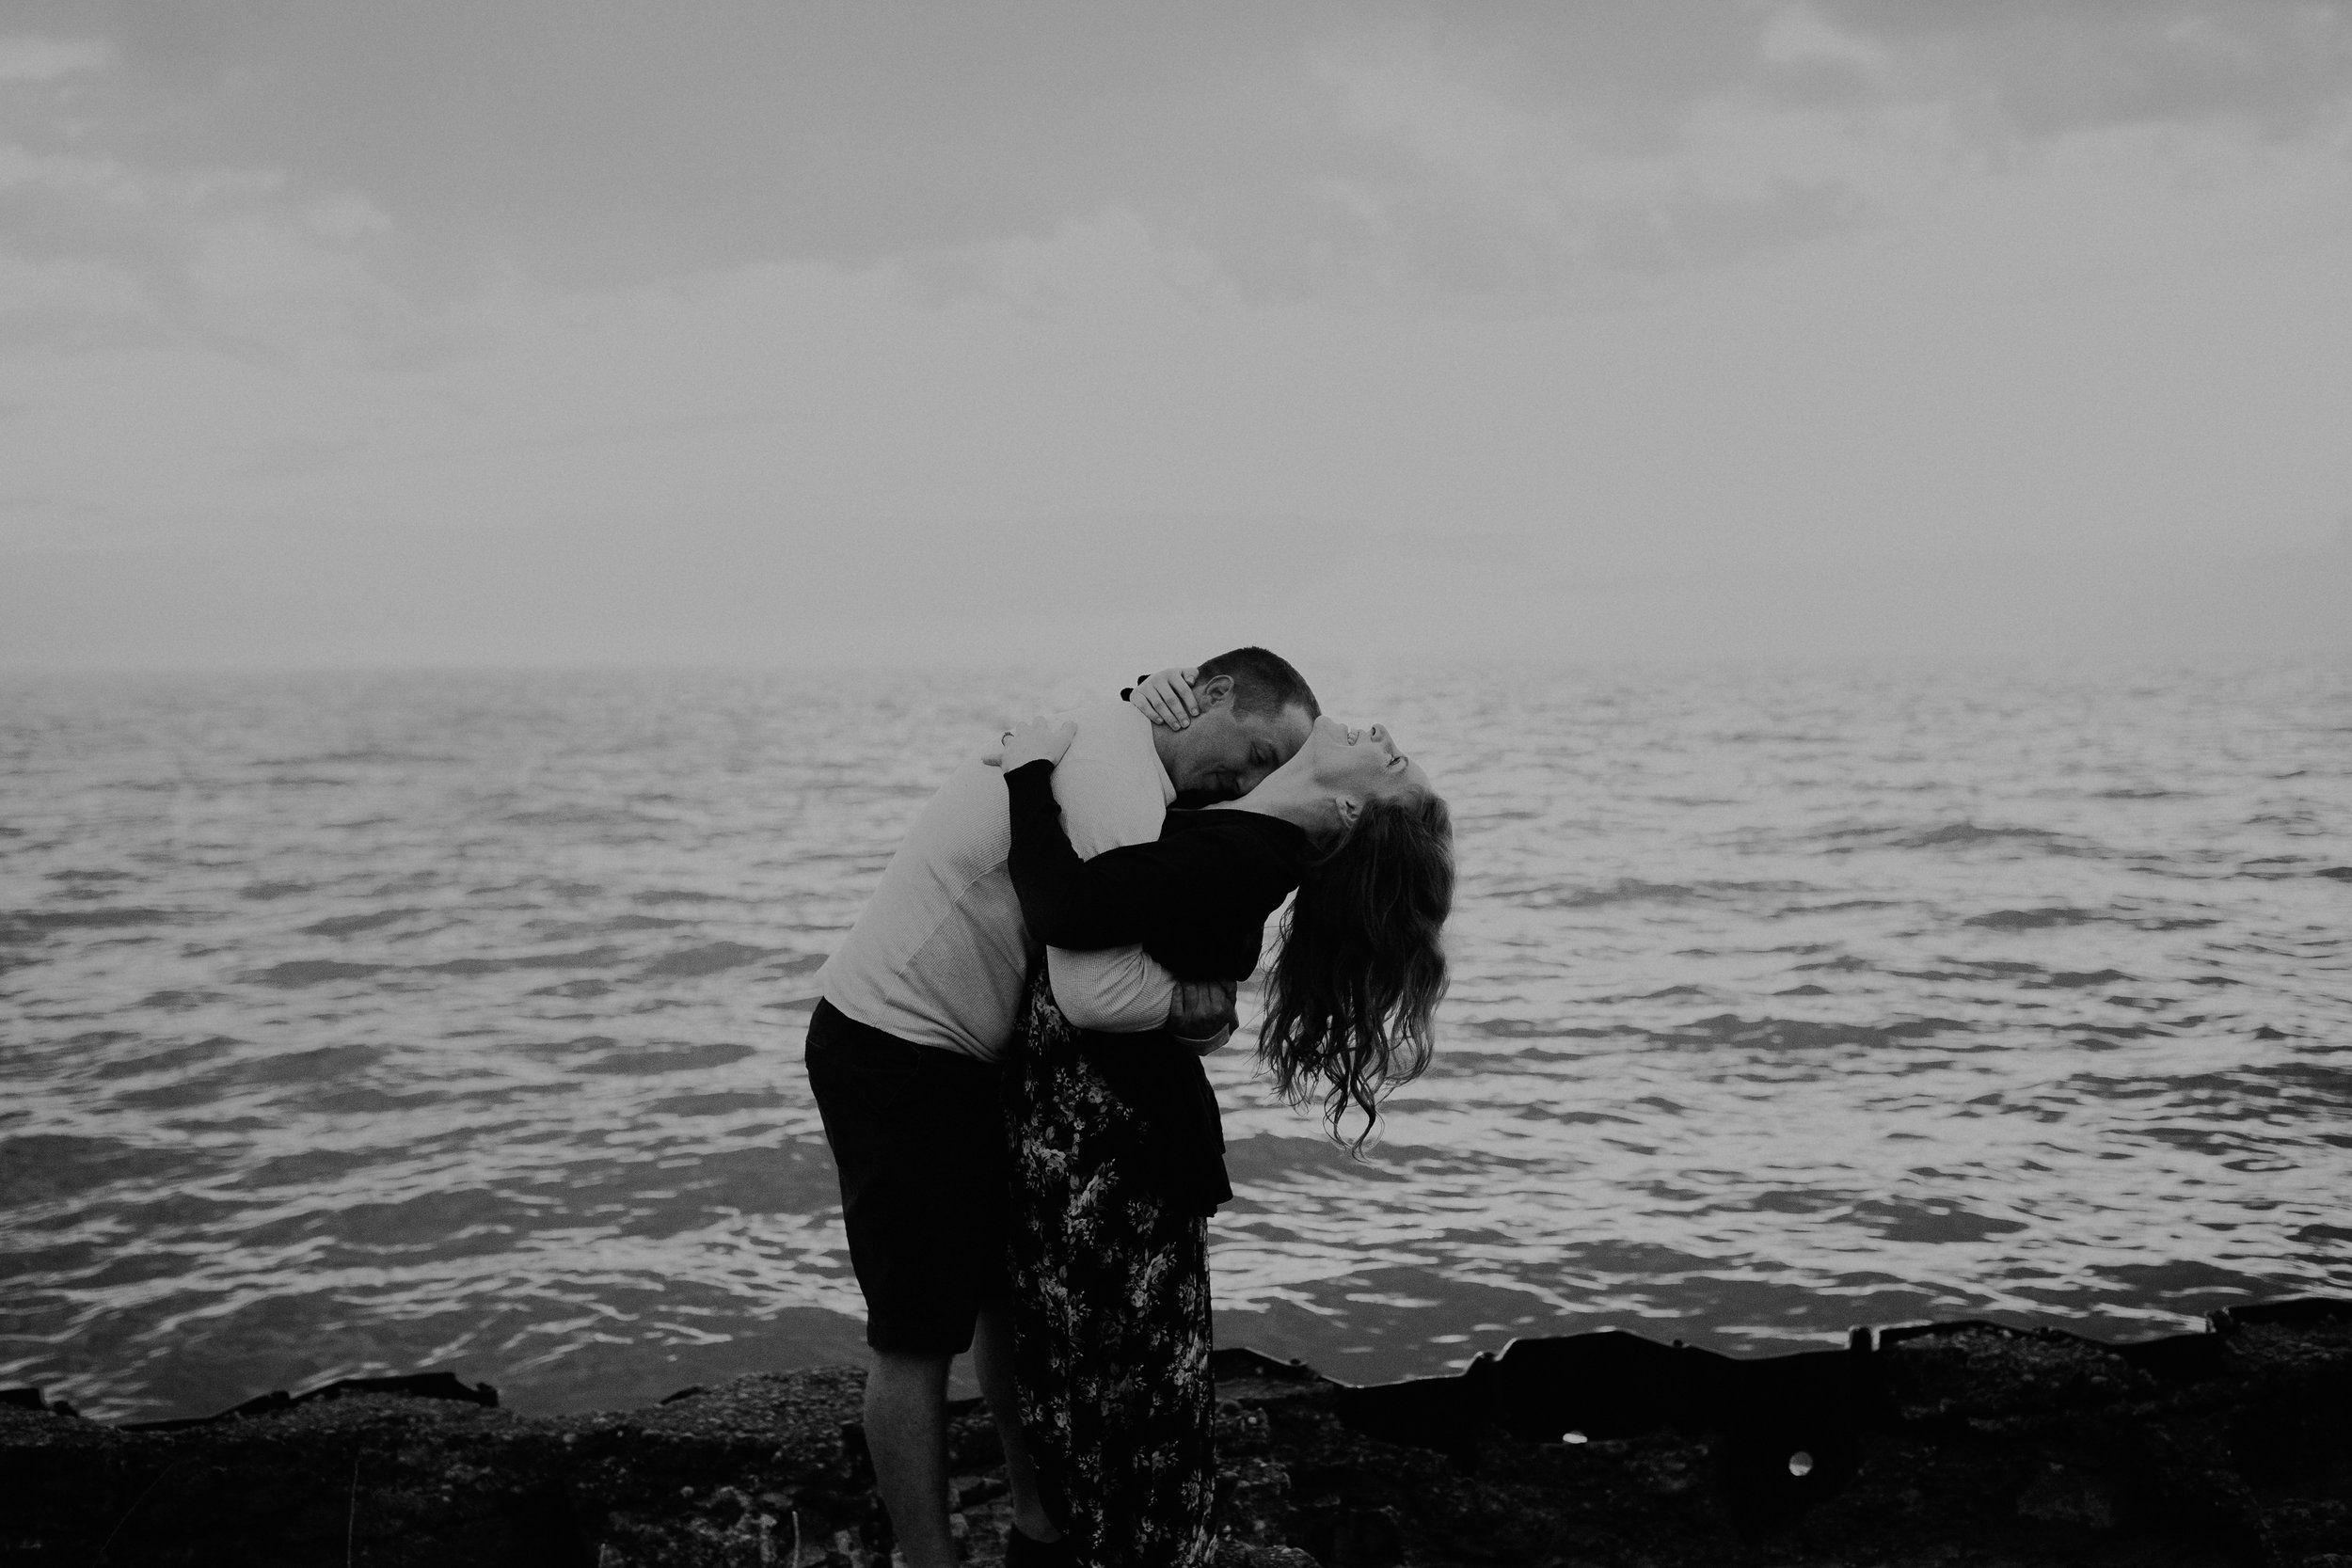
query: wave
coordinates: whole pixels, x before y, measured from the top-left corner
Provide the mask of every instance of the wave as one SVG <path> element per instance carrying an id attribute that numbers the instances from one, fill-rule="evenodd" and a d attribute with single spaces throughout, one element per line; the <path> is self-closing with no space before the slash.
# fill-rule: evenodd
<path id="1" fill-rule="evenodd" d="M 2045 830 L 2016 827 L 1981 827 L 1967 819 L 1958 822 L 1898 837 L 1893 841 L 1899 847 L 1919 848 L 2018 841 L 2047 845 L 2064 842 L 2064 836 Z"/>
<path id="2" fill-rule="evenodd" d="M 567 806 L 541 808 L 501 814 L 498 821 L 516 827 L 660 828 L 669 826 L 667 818 L 625 807 Z"/>
<path id="3" fill-rule="evenodd" d="M 227 1036 L 215 1036 L 200 1040 L 99 1063 L 92 1070 L 92 1076 L 102 1082 L 162 1072 L 176 1072 L 210 1062 L 232 1050 L 240 1041 Z M 137 1036 L 117 1032 L 117 1038 L 136 1039 Z"/>
<path id="4" fill-rule="evenodd" d="M 387 1059 L 387 1048 L 372 1044 L 351 1043 L 313 1047 L 276 1053 L 233 1065 L 220 1075 L 225 1081 L 246 1085 L 335 1085 L 346 1083 Z"/>
<path id="5" fill-rule="evenodd" d="M 366 978 L 396 967 L 389 964 L 324 959 L 287 960 L 240 976 L 248 983 L 282 989 L 297 989 L 337 980 Z"/>
<path id="6" fill-rule="evenodd" d="M 1851 1046 L 1895 1045 L 1942 1035 L 1974 1033 L 1974 1026 L 1961 1021 L 1937 1017 L 1905 1020 L 1875 1025 L 1762 1017 L 1756 1020 L 1726 1012 L 1698 1020 L 1677 1029 L 1644 1031 L 1647 1037 L 1661 1044 L 1680 1046 L 1733 1044 L 1769 1049 L 1803 1050 Z"/>
<path id="7" fill-rule="evenodd" d="M 1586 909 L 1633 903 L 1675 903 L 1763 894 L 1794 895 L 1823 891 L 1814 884 L 1801 881 L 1768 880 L 1756 881 L 1708 880 L 1687 883 L 1649 881 L 1623 877 L 1606 885 L 1527 890 L 1505 897 L 1518 907 L 1539 909 Z"/>
<path id="8" fill-rule="evenodd" d="M 743 1044 L 719 1042 L 697 1044 L 678 1043 L 617 1052 L 580 1065 L 574 1070 L 595 1074 L 637 1075 L 708 1069 L 726 1066 L 755 1054 L 755 1048 Z"/>
<path id="9" fill-rule="evenodd" d="M 676 952 L 645 966 L 641 972 L 644 976 L 664 978 L 699 977 L 753 963 L 777 955 L 781 950 L 723 941 Z"/>
<path id="10" fill-rule="evenodd" d="M 504 958 L 469 957 L 411 965 L 321 958 L 290 960 L 242 974 L 242 981 L 281 989 L 297 989 L 337 980 L 362 979 L 389 972 L 437 975 L 475 976 L 520 971 L 597 968 L 614 965 L 626 956 L 621 948 L 609 946 Z"/>
<path id="11" fill-rule="evenodd" d="M 595 977 L 564 982 L 533 990 L 529 994 L 532 996 L 557 997 L 571 1000 L 592 1000 L 606 994 L 615 989 L 611 982 Z"/>
<path id="12" fill-rule="evenodd" d="M 1554 1038 L 1598 1038 L 1639 1032 L 1629 1026 L 1606 1028 L 1572 1027 L 1516 1018 L 1495 1018 L 1464 1022 L 1454 1026 L 1490 1038 L 1512 1039 Z"/>
<path id="13" fill-rule="evenodd" d="M 1822 829 L 1804 837 L 1846 847 L 1868 846 L 1906 849 L 1949 849 L 2001 846 L 2033 848 L 2056 855 L 2104 855 L 2111 852 L 2092 842 L 2050 830 L 2023 826 L 1984 826 L 1966 818 L 1924 826 L 1898 824 L 1857 824 Z"/>
<path id="14" fill-rule="evenodd" d="M 1996 930 L 2036 930 L 2085 924 L 2106 918 L 2096 911 L 2070 907 L 2058 907 L 2034 910 L 2002 910 L 1966 919 L 1964 925 Z"/>
<path id="15" fill-rule="evenodd" d="M 135 1005 L 137 1010 L 181 1011 L 220 1000 L 220 992 L 174 989 L 165 989 L 149 993 Z"/>
<path id="16" fill-rule="evenodd" d="M 562 941 L 586 936 L 642 931 L 665 930 L 691 924 L 687 919 L 634 914 L 628 914 L 598 920 L 570 921 L 534 921 L 532 927 L 546 940 Z"/>
<path id="17" fill-rule="evenodd" d="M 2056 972 L 2036 982 L 2027 982 L 2032 989 L 2054 989 L 2066 990 L 2133 981 L 2136 977 L 2112 968 L 2088 972 Z"/>
<path id="18" fill-rule="evenodd" d="M 1914 1201 L 1898 1198 L 1869 1198 L 1852 1204 L 1846 1217 L 1865 1226 L 1885 1240 L 1908 1243 L 1943 1244 L 1976 1243 L 1996 1236 L 2020 1233 L 2029 1228 L 2024 1222 L 1986 1215 L 1951 1201 Z"/>
<path id="19" fill-rule="evenodd" d="M 2029 931 L 2099 923 L 2118 924 L 2153 932 L 2205 928 L 2221 923 L 2215 917 L 2145 914 L 2124 910 L 2104 911 L 2061 906 L 2025 910 L 2006 909 L 1966 918 L 1963 925 L 1999 931 Z"/>
<path id="20" fill-rule="evenodd" d="M 428 911 L 416 908 L 400 908 L 365 914 L 328 918 L 298 928 L 302 934 L 343 937 L 377 928 Z"/>
<path id="21" fill-rule="evenodd" d="M 1850 898 L 1816 904 L 1795 904 L 1772 912 L 1766 917 L 1777 920 L 1798 916 L 1843 912 L 1852 911 L 1899 907 L 1900 900 L 1870 898 Z"/>
<path id="22" fill-rule="evenodd" d="M 790 1103 L 785 1095 L 775 1090 L 726 1090 L 676 1096 L 651 1102 L 647 1107 L 648 1111 L 684 1117 L 717 1116 L 743 1110 L 771 1110 Z"/>
<path id="23" fill-rule="evenodd" d="M 246 765 L 255 768 L 368 765 L 401 766 L 437 765 L 461 765 L 469 760 L 457 754 L 402 751 L 389 749 L 360 749 L 305 755 L 256 758 Z"/>
<path id="24" fill-rule="evenodd" d="M 39 941 L 55 931 L 123 928 L 167 923 L 185 918 L 187 911 L 142 907 L 114 907 L 98 909 L 56 910 L 22 910 L 0 913 L 0 943 Z"/>
<path id="25" fill-rule="evenodd" d="M 416 973 L 464 975 L 475 975 L 531 970 L 596 968 L 612 965 L 624 957 L 621 948 L 602 946 L 586 949 L 500 958 L 468 958 L 415 966 Z"/>
<path id="26" fill-rule="evenodd" d="M 0 1189 L 8 1193 L 10 1209 L 19 1212 L 33 1205 L 86 1193 L 124 1180 L 171 1174 L 187 1163 L 175 1153 L 111 1138 L 61 1133 L 31 1133 L 0 1141 Z"/>

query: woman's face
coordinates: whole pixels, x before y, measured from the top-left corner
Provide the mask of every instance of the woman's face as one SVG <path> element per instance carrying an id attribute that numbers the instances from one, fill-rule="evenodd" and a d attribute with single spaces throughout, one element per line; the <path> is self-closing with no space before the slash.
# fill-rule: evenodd
<path id="1" fill-rule="evenodd" d="M 1352 727 L 1327 716 L 1318 719 L 1301 759 L 1307 763 L 1318 789 L 1345 794 L 1359 800 L 1408 797 L 1427 793 L 1431 787 L 1426 773 L 1399 750 L 1387 729 L 1378 723 Z"/>

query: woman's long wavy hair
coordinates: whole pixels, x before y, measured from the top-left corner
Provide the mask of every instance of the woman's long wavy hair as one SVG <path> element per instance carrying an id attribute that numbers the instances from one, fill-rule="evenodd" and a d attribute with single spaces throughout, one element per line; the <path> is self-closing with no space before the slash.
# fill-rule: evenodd
<path id="1" fill-rule="evenodd" d="M 1450 812 L 1443 800 L 1431 793 L 1415 799 L 1367 800 L 1351 832 L 1309 867 L 1281 927 L 1280 947 L 1268 979 L 1258 1053 L 1282 1095 L 1295 1106 L 1321 1100 L 1330 1135 L 1358 1154 L 1377 1125 L 1379 1098 L 1424 1070 L 1433 1051 L 1432 1015 L 1448 984 L 1441 927 L 1450 911 L 1454 877 Z M 1352 1141 L 1342 1136 L 1342 1122 L 1352 1108 L 1364 1113 L 1364 1126 Z"/>

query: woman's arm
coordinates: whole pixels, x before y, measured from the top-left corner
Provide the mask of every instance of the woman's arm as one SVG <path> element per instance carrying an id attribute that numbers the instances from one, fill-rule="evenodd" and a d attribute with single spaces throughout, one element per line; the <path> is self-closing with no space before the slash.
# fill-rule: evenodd
<path id="1" fill-rule="evenodd" d="M 1156 724 L 1182 732 L 1201 712 L 1192 684 L 1199 674 L 1197 666 L 1163 670 L 1139 679 L 1136 686 L 1120 694 L 1147 716 Z"/>
<path id="2" fill-rule="evenodd" d="M 1052 763 L 1040 760 L 1020 765 L 1006 774 L 1010 809 L 1011 841 L 1008 866 L 1029 930 L 1048 946 L 1084 950 L 1152 943 L 1197 925 L 1204 915 L 1204 883 L 1219 847 L 1212 843 L 1175 845 L 1163 841 L 1117 847 L 1082 863 L 1070 845 L 1051 786 Z"/>

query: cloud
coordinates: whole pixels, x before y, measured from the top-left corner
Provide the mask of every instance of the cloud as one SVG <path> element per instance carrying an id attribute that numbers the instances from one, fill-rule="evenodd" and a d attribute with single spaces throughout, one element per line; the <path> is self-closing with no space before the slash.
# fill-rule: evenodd
<path id="1" fill-rule="evenodd" d="M 2200 3 L 2044 6 L 2026 0 L 1990 0 L 1960 7 L 1931 0 L 1820 0 L 1820 12 L 1841 30 L 1885 52 L 1899 90 L 1949 103 L 1992 131 L 2034 140 L 2107 125 L 2233 119 L 2284 135 L 2343 110 L 2352 83 L 2352 9 L 2337 3 L 2275 4 L 2268 0 L 2203 0 Z"/>
<path id="2" fill-rule="evenodd" d="M 507 266 L 551 286 L 602 286 L 764 261 L 812 261 L 851 267 L 1051 234 L 1108 209 L 1134 213 L 1164 245 L 1202 254 L 1251 296 L 1445 299 L 1481 309 L 1500 301 L 1611 296 L 1629 275 L 1719 265 L 1867 227 L 1895 183 L 1947 179 L 1996 144 L 2124 123 L 2235 117 L 2277 127 L 2307 123 L 2352 87 L 2352 32 L 2340 7 L 2243 4 L 2099 7 L 1751 4 L 1663 0 L 1634 8 L 1522 4 L 1112 9 L 1057 1 L 971 8 L 726 3 L 660 10 L 606 0 L 418 0 L 403 6 L 148 8 L 119 13 L 112 154 L 148 168 L 276 168 L 295 200 L 360 194 L 457 282 Z"/>
<path id="3" fill-rule="evenodd" d="M 1177 242 L 1214 250 L 1236 277 L 1353 290 L 1386 274 L 1416 288 L 1448 281 L 1430 258 L 1458 258 L 1466 287 L 1516 267 L 1432 233 L 1477 212 L 1501 252 L 1549 243 L 1531 161 L 1557 172 L 1584 156 L 1670 155 L 1686 110 L 1756 74 L 1757 23 L 1730 8 L 1686 4 L 1657 19 L 1551 8 L 1114 10 L 1057 4 L 965 9 L 723 5 L 660 12 L 621 4 L 407 5 L 139 9 L 122 14 L 112 152 L 148 168 L 279 168 L 299 194 L 362 192 L 403 229 L 480 257 L 505 256 L 548 282 L 595 284 L 757 261 L 815 260 L 848 265 L 1023 235 L 1042 236 L 1111 205 L 1136 212 Z M 1379 222 L 1327 199 L 1349 186 L 1378 190 Z"/>
<path id="4" fill-rule="evenodd" d="M 113 49 L 103 40 L 83 39 L 0 38 L 0 85 L 52 82 L 75 74 L 103 70 L 113 62 Z"/>
<path id="5" fill-rule="evenodd" d="M 1890 61 L 1888 49 L 1859 35 L 1834 27 L 1810 6 L 1798 4 L 1774 10 L 1760 32 L 1760 57 L 1769 65 L 1822 62 L 1842 66 L 1872 77 L 1883 74 Z"/>
<path id="6" fill-rule="evenodd" d="M 356 192 L 299 199 L 283 171 L 226 166 L 171 170 L 139 166 L 119 158 L 0 143 L 0 345 L 119 343 L 128 341 L 169 341 L 194 333 L 262 350 L 320 349 L 372 318 L 396 313 L 393 291 L 378 271 L 376 250 L 391 226 L 384 214 Z"/>
<path id="7" fill-rule="evenodd" d="M 50 334 L 28 330 L 29 324 L 88 323 L 95 319 L 122 318 L 145 311 L 150 300 L 135 276 L 129 270 L 101 259 L 30 260 L 0 253 L 0 341 L 24 345 L 48 338 Z"/>
<path id="8" fill-rule="evenodd" d="M 278 606 L 310 658 L 342 635 L 396 659 L 534 637 L 589 657 L 598 637 L 774 653 L 763 614 L 947 626 L 959 586 L 1089 599 L 1162 562 L 1346 562 L 1341 587 L 1410 596 L 1481 631 L 1479 583 L 1509 583 L 1521 625 L 1581 583 L 1664 582 L 1693 562 L 2038 548 L 2112 553 L 2279 537 L 2352 505 L 2352 456 L 2335 436 L 2352 401 L 2352 188 L 2339 9 L 1947 8 L 1746 5 L 907 9 L 875 7 L 251 4 L 122 9 L 98 65 L 0 84 L 0 576 L 59 594 L 8 647 L 154 618 L 158 647 L 263 648 Z M 1578 599 L 1581 625 L 1637 623 Z"/>

